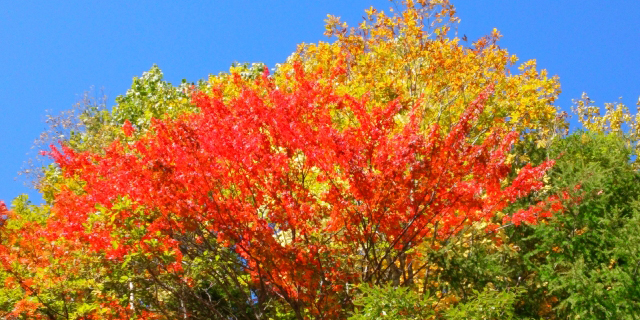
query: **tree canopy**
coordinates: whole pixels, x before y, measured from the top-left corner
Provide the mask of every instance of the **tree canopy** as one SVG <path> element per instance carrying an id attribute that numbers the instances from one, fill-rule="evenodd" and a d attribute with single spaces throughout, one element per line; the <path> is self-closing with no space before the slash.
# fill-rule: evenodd
<path id="1" fill-rule="evenodd" d="M 559 80 L 536 68 L 535 60 L 521 63 L 517 74 L 510 71 L 517 58 L 498 46 L 498 30 L 468 46 L 450 32 L 458 20 L 449 1 L 407 1 L 391 15 L 371 7 L 355 29 L 329 15 L 325 33 L 336 41 L 300 45 L 297 51 L 272 70 L 262 64 L 234 64 L 229 71 L 195 83 L 175 86 L 165 81 L 157 65 L 137 79 L 112 109 L 88 104 L 68 124 L 72 134 L 42 152 L 52 160 L 36 183 L 47 203 L 33 206 L 25 196 L 16 197 L 10 209 L 0 201 L 0 313 L 8 319 L 540 319 L 588 318 L 635 319 L 640 310 L 637 286 L 638 252 L 637 172 L 635 168 L 636 126 L 624 106 L 607 105 L 608 113 L 601 118 L 586 97 L 575 106 L 586 130 L 568 135 L 566 117 L 553 104 L 559 93 Z"/>

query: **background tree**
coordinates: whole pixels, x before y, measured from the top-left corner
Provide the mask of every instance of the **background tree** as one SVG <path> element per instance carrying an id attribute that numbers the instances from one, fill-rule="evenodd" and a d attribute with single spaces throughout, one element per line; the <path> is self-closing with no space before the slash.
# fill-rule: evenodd
<path id="1" fill-rule="evenodd" d="M 637 203 L 639 194 L 638 183 L 639 175 L 630 162 L 632 151 L 618 134 L 607 135 L 587 132 L 578 132 L 553 144 L 550 153 L 560 158 L 550 175 L 550 192 L 562 193 L 579 202 L 565 206 L 565 212 L 551 218 L 545 223 L 534 226 L 515 228 L 510 235 L 510 245 L 517 249 L 522 268 L 515 274 L 527 283 L 528 295 L 523 296 L 520 312 L 533 316 L 540 312 L 562 318 L 578 316 L 583 319 L 632 319 L 637 317 L 639 312 L 638 271 L 639 253 L 636 239 L 638 235 L 638 220 Z M 509 262 L 514 266 L 520 263 Z"/>

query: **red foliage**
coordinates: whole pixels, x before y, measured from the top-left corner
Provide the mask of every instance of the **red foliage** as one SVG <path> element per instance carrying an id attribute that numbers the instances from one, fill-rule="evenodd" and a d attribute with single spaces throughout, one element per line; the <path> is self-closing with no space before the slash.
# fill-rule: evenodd
<path id="1" fill-rule="evenodd" d="M 339 296 L 353 283 L 375 280 L 386 258 L 394 259 L 432 237 L 447 237 L 473 222 L 491 219 L 509 203 L 541 187 L 540 178 L 553 163 L 548 162 L 538 167 L 526 166 L 510 186 L 501 187 L 511 169 L 505 157 L 519 135 L 495 130 L 475 144 L 470 141 L 473 125 L 492 90 L 490 86 L 470 105 L 457 124 L 446 133 L 436 125 L 425 131 L 421 126 L 420 105 L 403 106 L 398 102 L 389 103 L 385 108 L 371 108 L 366 100 L 338 94 L 330 87 L 311 80 L 300 69 L 295 75 L 298 86 L 291 92 L 280 91 L 266 76 L 258 80 L 254 87 L 247 85 L 238 98 L 226 102 L 214 86 L 212 94 L 196 93 L 192 99 L 202 112 L 185 115 L 176 120 L 154 120 L 151 131 L 133 143 L 115 142 L 102 154 L 76 152 L 64 146 L 59 150 L 54 147 L 50 154 L 66 175 L 85 182 L 81 193 L 64 188 L 57 196 L 47 228 L 60 237 L 88 242 L 94 251 L 106 253 L 109 258 L 119 259 L 135 249 L 153 253 L 173 252 L 174 263 L 164 266 L 171 272 L 180 273 L 182 254 L 177 236 L 198 230 L 234 250 L 243 258 L 252 277 L 293 305 L 304 304 L 317 313 L 327 313 L 340 308 Z M 101 206 L 115 215 L 111 222 L 90 222 L 89 218 Z M 536 208 L 518 212 L 517 221 L 535 221 Z M 141 238 L 123 237 L 128 227 L 147 230 Z M 348 124 L 336 125 L 334 113 L 348 114 Z M 117 210 L 113 207 L 126 196 L 132 207 Z M 401 125 L 395 116 L 409 112 L 409 122 Z M 134 128 L 125 123 L 124 132 L 130 137 Z M 152 247 L 146 239 L 158 239 L 160 244 Z"/>
<path id="2" fill-rule="evenodd" d="M 129 120 L 125 120 L 123 127 L 124 134 L 128 137 L 132 136 L 135 130 Z"/>

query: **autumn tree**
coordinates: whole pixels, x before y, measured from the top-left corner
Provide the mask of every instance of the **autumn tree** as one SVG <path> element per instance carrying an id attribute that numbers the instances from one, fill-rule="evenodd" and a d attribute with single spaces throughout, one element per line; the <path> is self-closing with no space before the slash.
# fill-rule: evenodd
<path id="1" fill-rule="evenodd" d="M 339 92 L 346 92 L 356 97 L 370 95 L 373 104 L 382 105 L 399 97 L 406 105 L 420 101 L 422 116 L 427 124 L 438 123 L 444 128 L 449 128 L 466 109 L 467 105 L 489 85 L 496 87 L 494 93 L 488 100 L 476 128 L 480 132 L 497 125 L 495 119 L 505 120 L 501 126 L 522 132 L 526 130 L 532 131 L 525 137 L 542 144 L 567 126 L 559 116 L 553 104 L 560 91 L 558 77 L 548 77 L 546 70 L 537 71 L 535 60 L 526 61 L 518 66 L 519 73 L 513 74 L 509 70 L 519 59 L 498 45 L 501 34 L 495 29 L 488 35 L 470 44 L 464 39 L 454 36 L 453 31 L 459 21 L 455 8 L 449 1 L 413 1 L 404 1 L 400 11 L 392 9 L 388 12 L 372 8 L 366 10 L 364 20 L 357 26 L 351 28 L 338 17 L 328 16 L 325 34 L 336 39 L 334 43 L 301 44 L 295 54 L 278 69 L 283 76 L 291 72 L 293 62 L 302 63 L 307 71 L 318 71 L 321 78 L 327 79 L 336 66 L 346 69 L 343 76 L 333 78 L 332 83 Z"/>
<path id="2" fill-rule="evenodd" d="M 397 100 L 369 112 L 367 100 L 336 93 L 332 86 L 321 85 L 299 67 L 295 75 L 299 88 L 292 92 L 281 91 L 267 75 L 254 81 L 264 90 L 255 90 L 248 86 L 237 98 L 225 103 L 214 86 L 211 95 L 196 94 L 193 100 L 201 112 L 165 121 L 156 120 L 149 132 L 135 142 L 116 141 L 102 154 L 75 151 L 65 146 L 51 154 L 66 176 L 83 182 L 77 190 L 63 188 L 57 196 L 48 228 L 57 232 L 64 238 L 80 239 L 106 258 L 124 261 L 133 255 L 143 255 L 155 261 L 139 266 L 154 279 L 174 278 L 187 284 L 193 280 L 183 274 L 183 261 L 196 259 L 210 247 L 230 248 L 241 257 L 241 265 L 251 275 L 250 295 L 272 294 L 286 302 L 299 319 L 306 315 L 337 316 L 350 304 L 350 286 L 361 282 L 382 283 L 389 281 L 408 283 L 426 266 L 412 250 L 426 239 L 448 237 L 474 221 L 489 220 L 510 202 L 541 187 L 540 179 L 550 163 L 535 168 L 526 166 L 508 187 L 501 185 L 511 169 L 505 161 L 517 133 L 504 134 L 497 127 L 479 144 L 472 144 L 470 133 L 492 91 L 489 86 L 472 104 L 446 135 L 434 124 L 427 134 L 421 129 L 417 104 L 406 110 Z M 336 127 L 331 114 L 344 111 L 352 123 L 345 127 Z M 539 217 L 522 210 L 513 216 L 516 222 L 535 220 Z M 401 262 L 415 264 L 412 274 L 394 267 Z M 128 121 L 122 130 L 131 137 L 135 130 Z M 194 293 L 172 293 L 198 299 Z"/>

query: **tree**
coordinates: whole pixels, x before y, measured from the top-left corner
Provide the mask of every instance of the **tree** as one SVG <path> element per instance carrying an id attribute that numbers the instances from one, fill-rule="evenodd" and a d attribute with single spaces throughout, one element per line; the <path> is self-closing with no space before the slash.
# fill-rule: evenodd
<path id="1" fill-rule="evenodd" d="M 632 157 L 631 161 L 634 162 L 634 168 L 638 168 L 636 160 L 640 150 L 640 146 L 638 143 L 640 139 L 640 114 L 636 113 L 635 118 L 630 112 L 627 106 L 621 103 L 604 103 L 605 110 L 604 115 L 600 115 L 601 112 L 600 107 L 596 106 L 594 101 L 590 99 L 586 93 L 583 93 L 582 97 L 574 102 L 575 106 L 571 109 L 577 116 L 584 129 L 591 132 L 616 135 L 624 141 L 631 150 Z M 639 99 L 638 105 L 640 105 Z"/>
<path id="2" fill-rule="evenodd" d="M 294 63 L 302 63 L 305 71 L 318 74 L 319 79 L 329 79 L 339 92 L 345 92 L 357 97 L 368 95 L 373 106 L 381 106 L 400 97 L 404 105 L 411 105 L 420 100 L 422 116 L 426 127 L 433 123 L 439 123 L 442 128 L 450 128 L 464 111 L 469 103 L 488 86 L 495 86 L 494 94 L 485 103 L 485 108 L 476 126 L 476 131 L 481 132 L 497 125 L 523 132 L 523 139 L 544 144 L 566 128 L 566 124 L 553 104 L 561 89 L 557 77 L 548 77 L 546 70 L 537 71 L 535 60 L 523 62 L 518 68 L 520 72 L 512 74 L 509 70 L 519 59 L 498 46 L 501 34 L 495 29 L 488 35 L 467 46 L 457 37 L 451 37 L 451 31 L 459 21 L 454 6 L 448 1 L 401 1 L 401 10 L 388 14 L 373 7 L 367 10 L 363 21 L 356 27 L 350 28 L 338 18 L 330 15 L 327 20 L 326 35 L 335 37 L 336 41 L 332 43 L 303 44 L 278 70 L 275 74 L 279 87 L 293 86 L 289 79 Z M 336 68 L 345 69 L 341 76 L 331 76 Z M 496 124 L 497 119 L 506 120 L 501 124 Z"/>
<path id="3" fill-rule="evenodd" d="M 515 271 L 512 278 L 520 276 L 527 279 L 527 294 L 518 313 L 530 316 L 543 315 L 555 315 L 561 318 L 578 316 L 582 319 L 637 319 L 640 308 L 640 293 L 638 289 L 638 218 L 637 203 L 640 192 L 638 185 L 639 177 L 630 160 L 632 150 L 619 135 L 588 132 L 577 132 L 564 139 L 555 142 L 550 151 L 553 157 L 559 156 L 557 163 L 549 175 L 549 193 L 563 194 L 565 205 L 564 213 L 555 215 L 545 223 L 511 230 L 510 245 L 518 248 L 519 261 L 509 261 Z"/>
<path id="4" fill-rule="evenodd" d="M 369 112 L 367 101 L 336 93 L 332 87 L 315 82 L 298 67 L 295 77 L 300 86 L 295 92 L 284 92 L 266 75 L 255 82 L 266 91 L 248 88 L 228 104 L 216 94 L 218 88 L 214 87 L 212 96 L 197 94 L 193 100 L 202 112 L 165 121 L 155 120 L 149 133 L 134 142 L 116 141 L 103 153 L 77 152 L 65 146 L 59 152 L 55 146 L 51 154 L 66 176 L 83 181 L 80 190 L 63 189 L 57 196 L 48 228 L 90 244 L 92 252 L 104 252 L 107 258 L 125 261 L 130 255 L 142 255 L 155 262 L 144 266 L 151 276 L 169 275 L 188 283 L 193 279 L 183 277 L 183 261 L 194 259 L 209 247 L 221 245 L 236 251 L 256 288 L 279 297 L 302 319 L 306 313 L 325 316 L 341 314 L 341 306 L 348 306 L 351 293 L 349 286 L 358 283 L 410 282 L 424 265 L 416 264 L 414 273 L 397 274 L 396 262 L 411 263 L 416 256 L 411 250 L 430 237 L 446 238 L 474 221 L 489 220 L 510 202 L 543 186 L 539 180 L 552 163 L 523 168 L 509 187 L 500 185 L 511 169 L 505 162 L 509 149 L 517 137 L 516 132 L 505 135 L 497 128 L 479 145 L 471 143 L 469 134 L 491 92 L 490 87 L 473 102 L 457 124 L 445 136 L 435 124 L 426 136 L 420 127 L 417 104 L 405 112 L 397 101 Z M 342 109 L 352 112 L 350 126 L 336 127 L 331 116 Z M 521 216 L 523 220 L 536 221 L 537 216 Z M 96 216 L 89 213 L 97 209 L 102 213 Z"/>

